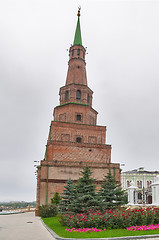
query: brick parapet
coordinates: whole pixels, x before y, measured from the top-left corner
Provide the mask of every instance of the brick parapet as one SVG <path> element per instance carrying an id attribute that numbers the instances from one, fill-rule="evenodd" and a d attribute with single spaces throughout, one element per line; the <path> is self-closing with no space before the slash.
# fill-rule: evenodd
<path id="1" fill-rule="evenodd" d="M 52 124 L 57 125 L 61 127 L 67 127 L 76 129 L 79 128 L 79 129 L 82 128 L 86 130 L 87 129 L 91 130 L 90 131 L 94 130 L 93 131 L 97 130 L 95 131 L 106 131 L 106 126 L 95 125 L 85 124 L 77 123 L 67 122 L 55 121 L 51 121 L 51 126 Z"/>
<path id="2" fill-rule="evenodd" d="M 48 165 L 54 167 L 52 166 L 60 167 L 69 166 L 70 168 L 72 167 L 76 167 L 85 168 L 83 167 L 88 166 L 92 168 L 97 168 L 95 167 L 109 169 L 115 168 L 116 169 L 120 169 L 120 164 L 116 163 L 112 163 L 106 164 L 108 163 L 95 162 L 73 161 L 75 162 L 71 161 L 63 161 L 53 160 L 49 161 L 43 160 L 41 162 L 41 166 L 46 166 Z"/>
<path id="3" fill-rule="evenodd" d="M 73 146 L 85 148 L 92 148 L 107 149 L 111 149 L 111 145 L 105 144 L 101 144 L 85 143 L 79 143 L 73 142 L 67 141 L 69 142 L 65 141 L 66 142 L 60 141 L 48 140 L 47 143 L 48 147 L 50 145 L 55 145 L 64 146 L 62 145 L 69 146 Z"/>

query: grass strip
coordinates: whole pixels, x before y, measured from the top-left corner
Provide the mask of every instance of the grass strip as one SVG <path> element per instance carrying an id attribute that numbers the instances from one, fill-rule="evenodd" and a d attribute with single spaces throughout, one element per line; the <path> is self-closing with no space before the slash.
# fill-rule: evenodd
<path id="1" fill-rule="evenodd" d="M 69 232 L 64 229 L 68 228 L 67 226 L 63 226 L 58 222 L 59 217 L 57 216 L 58 217 L 42 218 L 42 219 L 47 226 L 55 232 L 58 236 L 68 238 L 89 238 L 87 239 L 94 238 L 103 238 L 120 237 L 133 236 L 148 235 L 152 235 L 159 234 L 159 230 L 140 231 L 128 231 L 125 229 L 117 229 L 107 230 L 103 232 L 97 232 L 87 233 L 83 232 L 79 233 L 75 232 Z"/>

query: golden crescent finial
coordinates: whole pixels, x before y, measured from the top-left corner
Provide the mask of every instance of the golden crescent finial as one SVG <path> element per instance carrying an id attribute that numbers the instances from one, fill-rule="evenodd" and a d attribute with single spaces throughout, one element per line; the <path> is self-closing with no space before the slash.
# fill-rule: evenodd
<path id="1" fill-rule="evenodd" d="M 81 7 L 81 6 L 78 7 L 78 11 L 77 16 L 80 17 L 80 13 Z"/>

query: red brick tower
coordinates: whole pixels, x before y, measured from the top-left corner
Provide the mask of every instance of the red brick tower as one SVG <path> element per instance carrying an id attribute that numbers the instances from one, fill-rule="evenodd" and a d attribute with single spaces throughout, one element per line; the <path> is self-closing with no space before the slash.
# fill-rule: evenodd
<path id="1" fill-rule="evenodd" d="M 65 86 L 61 87 L 59 92 L 60 98 L 60 105 L 54 108 L 54 119 L 51 123 L 49 135 L 46 147 L 45 157 L 38 168 L 37 183 L 37 207 L 40 205 L 49 203 L 55 192 L 62 192 L 67 180 L 70 178 L 75 181 L 79 178 L 80 172 L 85 165 L 90 166 L 93 172 L 93 176 L 96 180 L 97 185 L 100 184 L 104 177 L 110 170 L 115 176 L 117 182 L 120 182 L 120 165 L 118 164 L 111 163 L 111 145 L 105 144 L 106 138 L 106 126 L 96 126 L 97 115 L 97 111 L 92 108 L 92 99 L 93 91 L 88 87 L 87 82 L 85 57 L 86 49 L 82 46 L 82 42 L 80 26 L 80 9 L 78 12 L 78 18 L 74 41 L 73 45 L 69 48 L 69 63 L 67 77 Z"/>

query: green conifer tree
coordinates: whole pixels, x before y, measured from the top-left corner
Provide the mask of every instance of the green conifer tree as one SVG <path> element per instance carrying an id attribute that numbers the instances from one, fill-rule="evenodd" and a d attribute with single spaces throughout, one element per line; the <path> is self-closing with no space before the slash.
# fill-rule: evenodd
<path id="1" fill-rule="evenodd" d="M 89 167 L 87 165 L 82 172 L 82 177 L 78 179 L 78 181 L 76 187 L 76 197 L 72 203 L 72 207 L 73 211 L 77 213 L 81 213 L 86 211 L 90 209 L 94 209 L 98 207 L 98 201 L 96 191 L 96 186 L 94 183 L 95 179 L 91 178 L 91 173 L 92 173 Z"/>
<path id="2" fill-rule="evenodd" d="M 76 194 L 75 185 L 74 183 L 70 178 L 67 182 L 66 187 L 65 185 L 64 190 L 61 196 L 62 199 L 60 203 L 59 210 L 62 212 L 71 211 L 72 213 L 72 202 L 74 201 Z"/>
<path id="3" fill-rule="evenodd" d="M 51 198 L 51 204 L 56 204 L 57 206 L 60 202 L 61 198 L 58 192 L 56 192 L 55 191 L 54 196 L 55 197 Z"/>
<path id="4" fill-rule="evenodd" d="M 100 205 L 100 209 L 102 210 L 107 209 L 114 208 L 123 204 L 127 203 L 126 200 L 125 192 L 121 189 L 121 185 L 116 183 L 115 178 L 111 175 L 110 171 L 107 176 L 104 177 L 104 181 L 102 185 L 101 183 L 101 188 L 99 192 L 98 193 Z"/>

